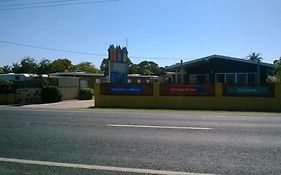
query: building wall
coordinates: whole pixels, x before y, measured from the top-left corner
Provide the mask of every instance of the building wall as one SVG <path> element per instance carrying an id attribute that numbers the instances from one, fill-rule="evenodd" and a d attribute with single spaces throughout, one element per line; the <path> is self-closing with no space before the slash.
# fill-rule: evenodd
<path id="1" fill-rule="evenodd" d="M 188 66 L 184 67 L 185 72 L 186 72 L 184 80 L 185 80 L 184 83 L 189 83 L 190 81 L 190 75 L 193 74 L 208 74 L 210 78 L 210 83 L 215 83 L 216 81 L 216 74 L 219 73 L 257 73 L 257 64 L 253 64 L 240 61 L 229 60 L 216 58 L 212 58 L 214 59 L 203 61 L 201 61 Z M 265 83 L 267 78 L 268 73 L 272 72 L 273 68 L 261 65 L 260 68 L 260 81 L 261 83 Z M 178 75 L 178 80 L 180 80 L 180 75 Z"/>
<path id="2" fill-rule="evenodd" d="M 62 94 L 62 100 L 66 100 L 77 99 L 79 98 L 79 94 L 80 88 L 79 78 L 78 78 L 60 77 L 58 80 L 58 87 Z"/>
<path id="3" fill-rule="evenodd" d="M 275 87 L 274 97 L 239 97 L 223 96 L 223 87 L 221 83 L 217 83 L 215 87 L 215 96 L 160 96 L 159 85 L 158 83 L 153 83 L 153 95 L 149 96 L 123 95 L 101 95 L 100 90 L 100 86 L 98 83 L 95 88 L 95 103 L 96 107 L 111 107 L 134 108 L 152 108 L 175 109 L 189 109 L 212 110 L 230 110 L 265 111 L 281 111 L 281 84 L 276 84 Z"/>

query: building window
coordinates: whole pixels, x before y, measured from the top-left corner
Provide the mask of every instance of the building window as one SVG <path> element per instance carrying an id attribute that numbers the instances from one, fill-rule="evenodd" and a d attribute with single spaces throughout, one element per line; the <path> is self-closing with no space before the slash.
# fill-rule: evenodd
<path id="1" fill-rule="evenodd" d="M 249 73 L 248 76 L 248 83 L 252 84 L 256 83 L 256 74 L 254 73 Z"/>
<path id="2" fill-rule="evenodd" d="M 256 82 L 256 73 L 217 73 L 216 76 L 216 82 L 231 84 L 237 83 L 238 84 L 245 84 L 249 83 L 251 84 Z"/>
<path id="3" fill-rule="evenodd" d="M 225 74 L 217 74 L 216 77 L 216 82 L 225 83 Z"/>
<path id="4" fill-rule="evenodd" d="M 225 83 L 229 84 L 233 84 L 237 82 L 235 81 L 236 79 L 235 74 L 226 74 L 226 76 L 225 81 L 226 79 Z"/>
<path id="5" fill-rule="evenodd" d="M 189 79 L 189 83 L 194 84 L 199 83 L 197 84 L 202 84 L 209 83 L 210 81 L 209 74 L 190 74 Z"/>
<path id="6" fill-rule="evenodd" d="M 237 83 L 240 84 L 246 84 L 247 82 L 247 74 L 244 73 L 242 74 L 243 73 L 239 74 L 241 73 L 237 74 Z"/>

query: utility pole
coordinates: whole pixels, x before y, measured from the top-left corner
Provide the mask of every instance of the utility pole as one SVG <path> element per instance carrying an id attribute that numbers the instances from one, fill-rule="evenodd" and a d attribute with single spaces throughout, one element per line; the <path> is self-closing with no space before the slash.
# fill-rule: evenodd
<path id="1" fill-rule="evenodd" d="M 183 85 L 184 81 L 184 73 L 183 64 L 183 60 L 181 60 L 181 82 Z"/>

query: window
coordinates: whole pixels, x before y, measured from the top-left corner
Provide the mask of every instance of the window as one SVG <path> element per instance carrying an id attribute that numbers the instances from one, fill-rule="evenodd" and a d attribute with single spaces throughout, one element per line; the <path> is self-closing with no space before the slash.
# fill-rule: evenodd
<path id="1" fill-rule="evenodd" d="M 216 74 L 216 82 L 225 83 L 225 74 Z"/>
<path id="2" fill-rule="evenodd" d="M 256 74 L 254 73 L 249 73 L 248 76 L 248 83 L 254 84 L 255 82 L 256 84 Z"/>
<path id="3" fill-rule="evenodd" d="M 192 74 L 191 73 L 189 82 L 192 83 L 197 83 L 197 75 L 196 74 Z"/>
<path id="4" fill-rule="evenodd" d="M 237 83 L 240 84 L 246 84 L 247 82 L 247 74 L 243 73 L 244 74 L 240 73 L 242 74 L 237 74 Z"/>
<path id="5" fill-rule="evenodd" d="M 209 74 L 190 74 L 189 79 L 189 83 L 195 84 L 197 83 L 202 84 L 211 82 L 210 81 Z"/>
<path id="6" fill-rule="evenodd" d="M 236 80 L 235 76 L 234 72 L 233 74 L 226 74 L 226 79 L 225 77 L 226 81 L 225 83 L 229 84 L 233 84 L 236 83 L 235 78 Z"/>
<path id="7" fill-rule="evenodd" d="M 217 73 L 216 76 L 216 82 L 218 82 L 230 84 L 235 84 L 233 83 L 241 84 L 245 84 L 249 83 L 251 84 L 256 82 L 256 73 Z"/>

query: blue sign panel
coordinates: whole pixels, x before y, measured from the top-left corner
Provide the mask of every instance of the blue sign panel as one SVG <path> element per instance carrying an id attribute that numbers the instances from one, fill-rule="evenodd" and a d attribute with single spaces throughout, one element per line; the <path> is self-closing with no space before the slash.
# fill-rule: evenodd
<path id="1" fill-rule="evenodd" d="M 110 81 L 112 83 L 126 83 L 128 82 L 128 78 L 127 74 L 123 73 L 113 72 L 111 72 Z"/>
<path id="2" fill-rule="evenodd" d="M 143 90 L 141 86 L 135 85 L 128 85 L 126 86 L 112 86 L 108 88 L 109 93 L 118 93 L 133 94 L 139 94 L 143 92 Z"/>

